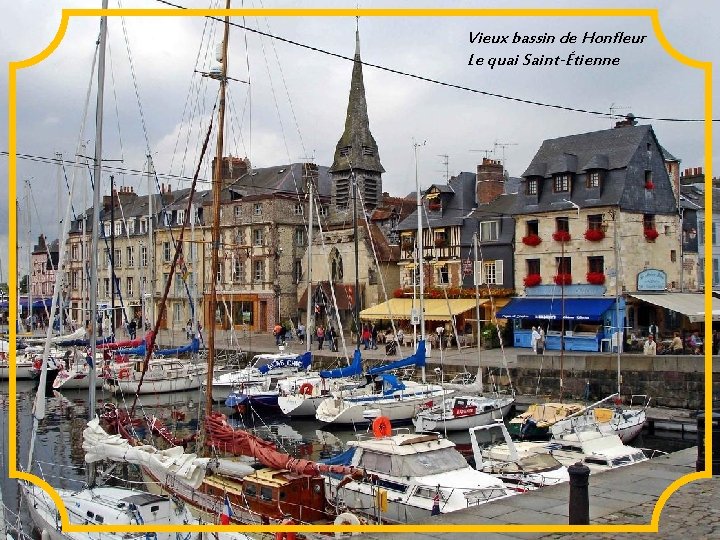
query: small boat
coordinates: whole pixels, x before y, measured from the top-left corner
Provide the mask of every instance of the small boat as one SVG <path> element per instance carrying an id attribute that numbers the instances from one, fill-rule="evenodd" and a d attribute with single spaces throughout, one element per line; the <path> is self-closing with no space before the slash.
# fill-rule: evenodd
<path id="1" fill-rule="evenodd" d="M 153 358 L 149 360 L 146 372 L 143 378 L 143 370 L 144 358 L 140 358 L 124 363 L 114 363 L 109 366 L 108 371 L 105 375 L 105 383 L 103 387 L 112 392 L 127 395 L 163 393 L 190 390 L 200 388 L 208 373 L 208 365 L 204 362 L 196 362 L 191 359 L 169 358 Z"/>
<path id="2" fill-rule="evenodd" d="M 443 400 L 429 408 L 418 412 L 412 420 L 417 432 L 434 431 L 451 431 L 466 430 L 472 427 L 491 424 L 507 415 L 514 404 L 514 398 L 509 396 L 501 397 L 462 395 L 455 395 L 448 399 Z"/>
<path id="3" fill-rule="evenodd" d="M 570 416 L 579 414 L 587 408 L 583 405 L 575 403 L 558 403 L 550 402 L 543 404 L 531 404 L 525 412 L 511 419 L 508 423 L 508 430 L 513 437 L 523 440 L 529 440 L 548 439 L 550 435 L 549 428 L 554 424 Z"/>
<path id="4" fill-rule="evenodd" d="M 395 435 L 383 436 L 379 425 L 385 425 L 388 434 L 391 430 L 388 418 L 378 417 L 374 423 L 375 438 L 366 438 L 348 442 L 349 450 L 327 462 L 346 464 L 364 471 L 365 477 L 358 479 L 329 474 L 327 480 L 328 498 L 340 506 L 344 506 L 353 513 L 363 515 L 373 520 L 379 519 L 387 523 L 426 523 L 431 515 L 447 513 L 507 497 L 517 493 L 504 486 L 501 480 L 490 475 L 473 469 L 450 440 L 442 438 L 437 433 L 411 434 L 405 427 L 395 431 Z"/>
<path id="5" fill-rule="evenodd" d="M 17 348 L 15 355 L 11 357 L 9 342 L 0 339 L 0 380 L 9 380 L 10 363 L 14 357 L 15 375 L 16 380 L 23 379 L 33 379 L 33 374 L 30 369 L 33 367 L 33 361 L 24 354 L 17 355 Z"/>
<path id="6" fill-rule="evenodd" d="M 494 424 L 472 427 L 469 431 L 476 469 L 500 478 L 509 488 L 522 492 L 569 481 L 567 467 L 559 462 L 548 448 L 532 442 L 522 441 L 513 441 L 505 425 L 499 421 Z M 485 446 L 481 449 L 480 438 Z"/>
<path id="7" fill-rule="evenodd" d="M 90 363 L 89 356 L 76 349 L 66 351 L 64 357 L 64 365 L 60 370 L 53 383 L 53 388 L 57 390 L 80 389 L 85 389 L 89 388 L 90 372 Z M 96 356 L 96 365 L 100 365 L 104 356 L 99 352 Z M 103 382 L 102 377 L 96 377 L 96 386 L 101 386 Z"/>

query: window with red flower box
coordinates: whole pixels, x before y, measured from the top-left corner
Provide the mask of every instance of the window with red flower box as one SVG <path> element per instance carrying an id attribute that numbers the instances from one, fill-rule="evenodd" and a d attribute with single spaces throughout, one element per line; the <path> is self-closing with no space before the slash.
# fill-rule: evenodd
<path id="1" fill-rule="evenodd" d="M 554 282 L 558 285 L 570 285 L 572 282 L 572 278 L 571 274 L 565 273 L 560 273 L 554 276 Z"/>
<path id="2" fill-rule="evenodd" d="M 600 241 L 605 238 L 605 232 L 601 229 L 588 229 L 584 234 L 585 239 L 589 241 Z"/>
<path id="3" fill-rule="evenodd" d="M 648 228 L 644 229 L 644 234 L 645 238 L 649 241 L 654 241 L 659 235 L 658 231 L 656 229 L 652 228 Z"/>
<path id="4" fill-rule="evenodd" d="M 539 245 L 542 241 L 542 239 L 536 234 L 528 234 L 528 235 L 522 238 L 522 242 L 526 245 L 531 246 L 535 246 Z"/>
<path id="5" fill-rule="evenodd" d="M 645 188 L 646 190 L 650 190 L 654 189 L 654 183 L 651 181 L 646 181 L 645 184 Z"/>
<path id="6" fill-rule="evenodd" d="M 552 236 L 555 241 L 562 242 L 569 242 L 571 238 L 570 233 L 567 231 L 563 230 L 559 230 L 555 232 L 554 232 Z"/>
<path id="7" fill-rule="evenodd" d="M 586 276 L 588 283 L 594 285 L 601 285 L 605 283 L 605 274 L 601 272 L 588 272 Z"/>
<path id="8" fill-rule="evenodd" d="M 524 279 L 524 285 L 527 287 L 533 287 L 538 285 L 541 283 L 542 279 L 540 274 L 528 274 Z"/>

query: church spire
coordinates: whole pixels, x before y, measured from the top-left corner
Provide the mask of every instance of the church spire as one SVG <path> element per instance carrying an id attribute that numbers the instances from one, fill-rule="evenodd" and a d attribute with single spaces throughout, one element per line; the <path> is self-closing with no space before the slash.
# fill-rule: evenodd
<path id="1" fill-rule="evenodd" d="M 360 45 L 359 30 L 356 26 L 356 44 L 348 106 L 344 131 L 337 144 L 333 162 L 330 173 L 338 173 L 353 170 L 359 170 L 381 174 L 385 171 L 380 162 L 377 145 L 370 131 L 360 52 Z"/>

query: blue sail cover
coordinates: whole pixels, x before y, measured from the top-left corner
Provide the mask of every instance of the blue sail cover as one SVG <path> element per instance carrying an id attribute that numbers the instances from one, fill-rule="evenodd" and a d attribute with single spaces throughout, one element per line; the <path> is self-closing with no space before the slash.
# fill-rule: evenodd
<path id="1" fill-rule="evenodd" d="M 295 357 L 286 358 L 279 358 L 260 367 L 259 370 L 261 374 L 265 374 L 271 370 L 286 367 L 294 367 L 303 369 L 307 369 L 310 365 L 312 360 L 312 355 L 309 351 Z"/>
<path id="2" fill-rule="evenodd" d="M 187 345 L 180 347 L 155 351 L 154 356 L 164 356 L 177 355 L 185 353 L 194 353 L 199 351 L 199 338 L 193 338 L 191 342 Z"/>
<path id="3" fill-rule="evenodd" d="M 389 374 L 384 374 L 381 376 L 383 385 L 383 395 L 389 395 L 393 393 L 397 390 L 403 390 L 406 388 L 403 382 L 399 380 L 396 376 Z"/>
<path id="4" fill-rule="evenodd" d="M 354 376 L 362 373 L 362 359 L 360 351 L 356 348 L 352 363 L 348 366 L 331 370 L 326 370 L 320 371 L 320 377 L 332 379 Z"/>
<path id="5" fill-rule="evenodd" d="M 425 340 L 418 341 L 418 346 L 416 352 L 412 355 L 406 358 L 393 362 L 372 368 L 366 372 L 370 375 L 374 375 L 401 368 L 412 366 L 416 366 L 421 367 L 425 366 L 426 354 Z"/>
<path id="6" fill-rule="evenodd" d="M 144 341 L 139 346 L 131 348 L 116 349 L 116 354 L 127 355 L 146 355 L 146 346 Z"/>
<path id="7" fill-rule="evenodd" d="M 323 460 L 319 460 L 319 462 L 328 465 L 336 465 L 349 466 L 355 453 L 356 447 L 351 447 L 339 454 Z"/>
<path id="8" fill-rule="evenodd" d="M 63 347 L 70 347 L 74 346 L 81 347 L 86 347 L 90 346 L 90 339 L 76 339 L 74 340 L 66 340 L 57 342 L 57 345 Z M 97 345 L 110 343 L 113 342 L 114 336 L 107 336 L 107 337 L 99 339 L 96 342 Z"/>

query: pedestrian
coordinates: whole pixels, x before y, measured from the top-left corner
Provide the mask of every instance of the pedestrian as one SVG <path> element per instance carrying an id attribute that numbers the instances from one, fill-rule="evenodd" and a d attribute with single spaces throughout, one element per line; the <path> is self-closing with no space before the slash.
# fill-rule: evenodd
<path id="1" fill-rule="evenodd" d="M 303 322 L 298 322 L 297 331 L 296 329 L 298 339 L 301 345 L 302 343 L 303 345 L 305 338 L 305 326 L 301 323 Z"/>
<path id="2" fill-rule="evenodd" d="M 649 329 L 648 328 L 649 335 L 652 335 L 654 341 L 657 342 L 658 335 L 659 331 L 658 327 L 655 323 L 651 323 L 653 324 L 650 324 Z"/>
<path id="3" fill-rule="evenodd" d="M 543 328 L 539 326 L 538 329 L 539 337 L 536 345 L 537 349 L 537 354 L 543 355 L 546 343 L 546 340 L 545 331 Z"/>
<path id="4" fill-rule="evenodd" d="M 135 319 L 134 318 L 129 322 L 128 326 L 128 330 L 129 336 L 131 340 L 134 340 L 136 337 L 137 324 Z"/>
<path id="5" fill-rule="evenodd" d="M 323 348 L 323 344 L 325 337 L 325 333 L 324 329 L 322 325 L 318 325 L 316 332 L 316 336 L 318 340 L 318 350 L 322 350 Z"/>
<path id="6" fill-rule="evenodd" d="M 679 332 L 674 332 L 674 336 L 671 343 L 670 347 L 671 353 L 675 355 L 679 355 L 683 354 L 684 350 L 683 344 Z"/>
<path id="7" fill-rule="evenodd" d="M 338 351 L 337 339 L 336 338 L 336 333 L 333 326 L 330 326 L 327 332 L 327 337 L 329 344 L 330 350 L 334 352 Z"/>
<path id="8" fill-rule="evenodd" d="M 378 348 L 377 344 L 378 336 L 378 332 L 377 328 L 375 324 L 372 324 L 372 326 L 370 332 L 370 339 L 371 349 L 377 350 L 376 349 Z"/>
<path id="9" fill-rule="evenodd" d="M 694 331 L 688 339 L 688 343 L 690 348 L 691 354 L 698 355 L 702 353 L 701 348 L 701 340 L 698 331 Z"/>
<path id="10" fill-rule="evenodd" d="M 187 340 L 188 340 L 192 339 L 193 335 L 192 319 L 188 319 L 186 326 L 186 336 Z"/>
<path id="11" fill-rule="evenodd" d="M 531 337 L 530 341 L 531 347 L 536 354 L 537 352 L 537 343 L 540 337 L 540 335 L 536 327 L 534 326 L 533 325 L 531 332 Z"/>
<path id="12" fill-rule="evenodd" d="M 397 330 L 396 340 L 400 347 L 404 345 L 404 333 L 401 327 Z"/>
<path id="13" fill-rule="evenodd" d="M 273 329 L 273 335 L 275 336 L 276 344 L 278 347 L 281 343 L 281 338 L 282 326 L 278 323 L 277 322 Z"/>
<path id="14" fill-rule="evenodd" d="M 362 333 L 361 338 L 364 345 L 364 350 L 368 349 L 370 344 L 371 334 L 369 327 L 367 325 L 363 325 Z"/>
<path id="15" fill-rule="evenodd" d="M 652 334 L 649 334 L 644 344 L 643 349 L 643 355 L 650 355 L 654 356 L 657 352 L 657 347 L 656 343 Z"/>

